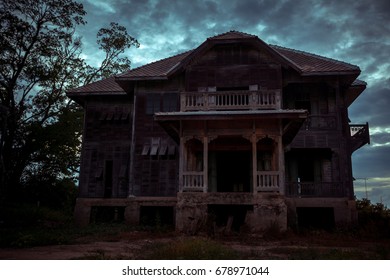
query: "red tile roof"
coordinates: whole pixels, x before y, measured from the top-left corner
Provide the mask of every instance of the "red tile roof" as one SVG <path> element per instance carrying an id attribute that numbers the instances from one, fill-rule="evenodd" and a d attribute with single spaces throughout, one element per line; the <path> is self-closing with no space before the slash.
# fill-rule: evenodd
<path id="1" fill-rule="evenodd" d="M 167 79 L 169 75 L 175 71 L 186 59 L 195 54 L 197 49 L 193 49 L 161 60 L 156 61 L 134 69 L 119 75 L 103 80 L 69 91 L 69 93 L 86 93 L 105 92 L 109 93 L 120 92 L 124 92 L 114 80 L 140 80 Z M 273 45 L 268 45 L 271 49 L 285 61 L 286 61 L 294 68 L 301 72 L 302 75 L 331 74 L 349 73 L 356 74 L 360 73 L 359 67 L 348 63 L 313 54 L 306 52 Z M 208 41 L 213 40 L 248 39 L 248 38 L 257 39 L 262 42 L 257 36 L 236 31 L 232 31 L 208 38 Z M 205 44 L 204 42 L 201 46 Z"/>
<path id="2" fill-rule="evenodd" d="M 348 63 L 329 58 L 306 52 L 287 48 L 274 45 L 269 46 L 276 51 L 286 59 L 292 63 L 296 66 L 302 71 L 302 74 L 320 73 L 333 72 L 353 72 L 360 71 L 359 67 Z"/>
<path id="3" fill-rule="evenodd" d="M 102 92 L 109 93 L 124 93 L 124 90 L 116 83 L 115 78 L 116 77 L 112 76 L 111 77 L 94 82 L 74 89 L 69 90 L 68 92 L 71 96 L 72 93 L 86 93 L 84 92 L 93 93 L 98 93 Z"/>
<path id="4" fill-rule="evenodd" d="M 152 77 L 159 78 L 163 78 L 167 76 L 169 72 L 173 71 L 178 64 L 186 57 L 194 51 L 192 50 L 167 58 L 154 62 L 145 65 L 134 69 L 122 74 L 116 76 L 117 79 L 130 78 L 135 77 L 139 79 L 147 79 Z"/>

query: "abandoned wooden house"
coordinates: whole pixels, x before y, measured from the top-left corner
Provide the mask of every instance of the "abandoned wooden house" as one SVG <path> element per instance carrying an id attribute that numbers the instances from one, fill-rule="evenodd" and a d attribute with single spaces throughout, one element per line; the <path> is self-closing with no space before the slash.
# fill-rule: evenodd
<path id="1" fill-rule="evenodd" d="M 85 113 L 78 198 L 75 210 L 76 221 L 81 225 L 99 221 L 122 220 L 130 224 L 155 223 L 171 224 L 180 232 L 194 232 L 210 227 L 259 232 L 276 225 L 283 231 L 289 226 L 304 225 L 325 227 L 352 223 L 356 220 L 351 159 L 352 153 L 369 142 L 368 124 L 350 124 L 348 108 L 365 89 L 366 83 L 357 79 L 360 73 L 359 67 L 340 61 L 293 49 L 267 44 L 256 36 L 236 31 L 231 31 L 208 39 L 195 49 L 133 69 L 127 72 L 69 91 L 67 96 L 83 106 Z"/>

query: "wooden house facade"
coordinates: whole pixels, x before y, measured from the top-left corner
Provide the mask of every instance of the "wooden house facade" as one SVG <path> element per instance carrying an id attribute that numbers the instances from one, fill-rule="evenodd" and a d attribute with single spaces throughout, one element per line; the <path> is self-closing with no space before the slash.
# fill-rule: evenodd
<path id="1" fill-rule="evenodd" d="M 74 216 L 80 225 L 104 219 L 124 220 L 133 225 L 162 218 L 164 222 L 174 225 L 179 232 L 194 232 L 212 227 L 239 230 L 244 227 L 253 232 L 262 231 L 275 224 L 283 231 L 289 225 L 324 225 L 351 224 L 356 218 L 352 175 L 351 154 L 369 141 L 368 124 L 354 125 L 349 123 L 348 108 L 367 86 L 363 81 L 357 80 L 361 70 L 357 66 L 305 52 L 267 44 L 256 36 L 235 31 L 231 31 L 208 39 L 196 49 L 134 69 L 122 74 L 69 91 L 68 96 L 83 106 L 85 114 L 79 193 Z"/>

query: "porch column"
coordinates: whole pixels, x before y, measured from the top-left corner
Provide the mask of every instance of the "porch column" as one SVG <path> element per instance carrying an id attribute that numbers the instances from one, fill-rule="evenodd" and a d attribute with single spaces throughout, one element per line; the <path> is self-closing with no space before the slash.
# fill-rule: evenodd
<path id="1" fill-rule="evenodd" d="M 207 136 L 204 136 L 203 139 L 203 192 L 208 192 L 208 140 L 209 140 Z"/>
<path id="2" fill-rule="evenodd" d="M 184 165 L 185 159 L 184 161 L 185 151 L 185 141 L 184 137 L 180 137 L 179 157 L 179 192 L 183 192 L 183 179 Z"/>
<path id="3" fill-rule="evenodd" d="M 252 137 L 251 141 L 252 143 L 252 163 L 253 187 L 253 193 L 257 193 L 257 138 L 255 134 L 253 134 Z"/>
<path id="4" fill-rule="evenodd" d="M 285 171 L 284 152 L 282 140 L 282 136 L 279 136 L 278 139 L 278 156 L 279 182 L 279 190 L 280 194 L 284 195 L 285 193 Z"/>

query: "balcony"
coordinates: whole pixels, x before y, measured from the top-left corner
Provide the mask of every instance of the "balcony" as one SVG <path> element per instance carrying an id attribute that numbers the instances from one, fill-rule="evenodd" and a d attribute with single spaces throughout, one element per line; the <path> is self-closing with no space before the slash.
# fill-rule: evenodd
<path id="1" fill-rule="evenodd" d="M 181 106 L 181 111 L 202 111 L 225 110 L 257 110 L 276 109 L 280 109 L 280 90 L 262 90 L 260 91 L 231 91 L 209 92 L 185 92 L 181 94 L 180 102 Z"/>
<path id="2" fill-rule="evenodd" d="M 286 185 L 286 196 L 291 197 L 345 197 L 346 195 L 345 190 L 340 182 L 287 182 Z"/>
<path id="3" fill-rule="evenodd" d="M 258 171 L 256 174 L 256 178 L 257 178 L 255 187 L 257 192 L 266 192 L 279 191 L 280 189 L 280 172 L 278 171 Z"/>
<path id="4" fill-rule="evenodd" d="M 368 123 L 364 124 L 355 124 L 350 125 L 351 139 L 352 152 L 356 151 L 358 149 L 366 144 L 370 144 L 369 128 Z"/>
<path id="5" fill-rule="evenodd" d="M 204 172 L 202 171 L 198 172 L 194 171 L 185 171 L 187 172 L 183 172 L 183 180 L 182 185 L 183 183 L 182 189 L 183 191 L 198 192 L 207 192 L 206 187 L 204 184 Z"/>

